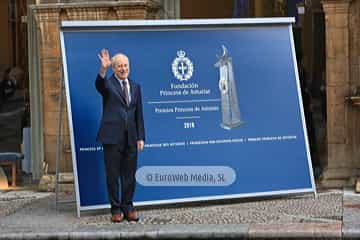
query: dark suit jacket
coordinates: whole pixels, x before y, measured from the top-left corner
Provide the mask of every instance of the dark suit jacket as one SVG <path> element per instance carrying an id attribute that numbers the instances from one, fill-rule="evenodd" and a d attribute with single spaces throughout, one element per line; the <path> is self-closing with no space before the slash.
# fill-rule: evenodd
<path id="1" fill-rule="evenodd" d="M 142 100 L 140 86 L 136 83 L 129 80 L 130 92 L 131 100 L 129 108 L 126 105 L 121 85 L 114 75 L 106 79 L 102 78 L 98 73 L 95 84 L 97 90 L 102 95 L 103 103 L 103 109 L 101 122 L 97 137 L 97 140 L 105 144 L 115 144 L 124 145 L 128 142 L 130 146 L 136 146 L 136 142 L 139 140 L 145 140 L 144 124 L 142 106 Z M 126 134 L 126 130 L 128 134 Z"/>

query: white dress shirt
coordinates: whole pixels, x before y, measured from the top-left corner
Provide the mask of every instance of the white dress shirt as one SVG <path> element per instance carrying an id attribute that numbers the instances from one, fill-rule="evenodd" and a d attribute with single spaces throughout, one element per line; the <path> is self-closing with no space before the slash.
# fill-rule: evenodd
<path id="1" fill-rule="evenodd" d="M 130 86 L 129 82 L 127 78 L 123 80 L 119 79 L 115 74 L 115 77 L 120 83 L 123 90 L 124 85 L 123 87 L 123 81 L 126 81 L 127 83 L 127 89 L 129 100 L 129 104 L 131 101 L 131 100 Z"/>

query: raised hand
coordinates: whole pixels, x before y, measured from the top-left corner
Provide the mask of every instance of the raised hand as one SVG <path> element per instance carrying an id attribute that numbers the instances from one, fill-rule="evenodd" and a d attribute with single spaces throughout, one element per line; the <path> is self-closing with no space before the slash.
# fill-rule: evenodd
<path id="1" fill-rule="evenodd" d="M 99 58 L 101 62 L 101 64 L 103 68 L 107 68 L 111 65 L 111 61 L 109 53 L 110 52 L 106 49 L 102 49 L 100 53 L 99 55 L 98 53 Z"/>
<path id="2" fill-rule="evenodd" d="M 102 77 L 104 77 L 106 73 L 107 68 L 110 66 L 111 66 L 111 61 L 109 51 L 106 49 L 102 49 L 99 55 L 98 56 L 101 62 L 101 67 L 100 72 L 99 72 Z"/>

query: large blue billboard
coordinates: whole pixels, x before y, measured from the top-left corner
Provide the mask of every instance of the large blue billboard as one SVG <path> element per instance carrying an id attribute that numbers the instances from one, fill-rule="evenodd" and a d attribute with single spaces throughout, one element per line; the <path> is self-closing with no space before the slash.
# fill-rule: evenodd
<path id="1" fill-rule="evenodd" d="M 102 147 L 95 139 L 100 122 L 102 105 L 101 96 L 97 93 L 94 82 L 100 66 L 98 52 L 105 47 L 113 55 L 119 52 L 126 54 L 130 60 L 130 78 L 141 85 L 146 136 L 145 148 L 139 155 L 135 204 L 140 205 L 203 200 L 272 195 L 315 191 L 301 97 L 291 26 L 293 19 L 258 19 L 176 20 L 97 22 L 63 22 L 61 30 L 62 49 L 70 126 L 78 209 L 83 210 L 108 207 Z"/>

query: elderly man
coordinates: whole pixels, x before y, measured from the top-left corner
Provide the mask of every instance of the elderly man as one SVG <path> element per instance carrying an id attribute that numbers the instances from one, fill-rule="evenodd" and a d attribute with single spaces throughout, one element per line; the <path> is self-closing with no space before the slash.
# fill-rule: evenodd
<path id="1" fill-rule="evenodd" d="M 103 145 L 108 194 L 111 207 L 111 222 L 120 222 L 124 219 L 131 221 L 139 221 L 138 215 L 133 206 L 133 197 L 136 183 L 135 176 L 137 164 L 137 153 L 143 149 L 145 136 L 142 106 L 142 102 L 140 86 L 136 83 L 128 79 L 130 69 L 128 57 L 122 53 L 117 54 L 110 59 L 109 50 L 103 49 L 98 56 L 101 62 L 101 66 L 95 83 L 97 91 L 102 95 L 103 107 L 102 118 L 97 138 Z M 106 76 L 107 67 L 112 66 L 113 73 L 108 79 Z M 121 201 L 119 198 L 119 176 L 121 183 Z"/>

